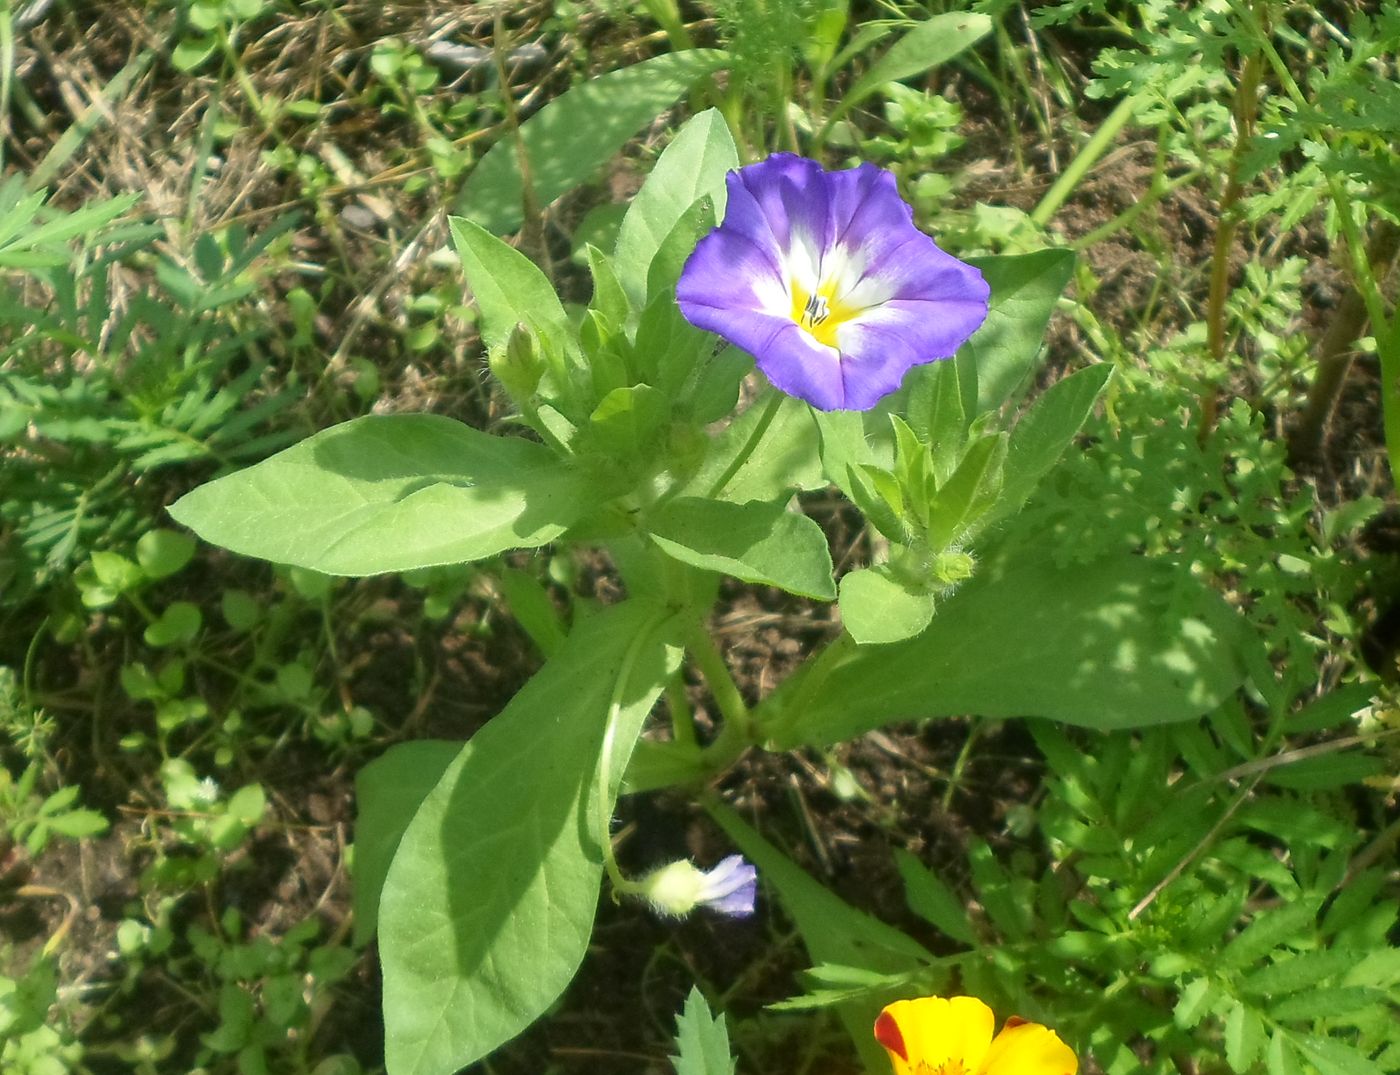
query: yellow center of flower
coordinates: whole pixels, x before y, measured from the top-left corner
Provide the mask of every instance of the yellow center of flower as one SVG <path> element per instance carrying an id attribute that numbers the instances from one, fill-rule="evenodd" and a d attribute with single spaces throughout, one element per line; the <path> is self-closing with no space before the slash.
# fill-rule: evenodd
<path id="1" fill-rule="evenodd" d="M 916 1070 L 917 1075 L 968 1075 L 967 1069 L 960 1058 L 951 1058 L 936 1067 L 931 1066 L 926 1062 L 920 1061 Z"/>
<path id="2" fill-rule="evenodd" d="M 792 320 L 805 330 L 820 343 L 833 348 L 837 348 L 836 331 L 840 325 L 853 319 L 861 312 L 859 308 L 844 303 L 835 294 L 835 282 L 829 281 L 821 284 L 815 292 L 808 293 L 795 279 L 791 284 L 792 305 L 791 312 Z M 954 1072 L 949 1072 L 945 1075 L 959 1075 Z"/>

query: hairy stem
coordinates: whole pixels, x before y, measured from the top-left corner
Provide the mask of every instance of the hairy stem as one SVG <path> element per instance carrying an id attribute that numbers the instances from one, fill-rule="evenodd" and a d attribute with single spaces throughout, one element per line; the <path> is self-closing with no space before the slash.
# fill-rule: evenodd
<path id="1" fill-rule="evenodd" d="M 1235 141 L 1228 166 L 1227 183 L 1218 210 L 1218 222 L 1213 245 L 1211 274 L 1206 316 L 1208 353 L 1218 364 L 1225 361 L 1225 306 L 1229 291 L 1229 262 L 1239 221 L 1236 207 L 1244 188 L 1239 178 L 1244 155 L 1252 137 L 1258 109 L 1258 95 L 1264 64 L 1262 51 L 1257 48 L 1246 59 L 1236 91 L 1233 111 L 1236 122 Z M 1202 388 L 1199 436 L 1203 439 L 1215 425 L 1219 409 L 1218 386 L 1212 382 Z"/>

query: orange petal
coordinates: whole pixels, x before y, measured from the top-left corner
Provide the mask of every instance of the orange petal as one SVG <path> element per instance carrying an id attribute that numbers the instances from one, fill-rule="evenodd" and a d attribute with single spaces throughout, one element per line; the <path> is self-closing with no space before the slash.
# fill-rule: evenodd
<path id="1" fill-rule="evenodd" d="M 959 1061 L 966 1072 L 976 1071 L 988 1052 L 995 1020 L 991 1009 L 977 998 L 959 996 L 950 998 L 931 997 L 895 1002 L 884 1009 L 874 1025 L 875 1037 L 889 1052 L 896 1075 L 910 1075 L 921 1070 L 936 1071 L 951 1060 Z"/>
<path id="2" fill-rule="evenodd" d="M 1076 1075 L 1078 1067 L 1076 1055 L 1052 1030 L 1040 1024 L 1025 1022 L 1013 1017 L 991 1043 L 978 1075 Z"/>

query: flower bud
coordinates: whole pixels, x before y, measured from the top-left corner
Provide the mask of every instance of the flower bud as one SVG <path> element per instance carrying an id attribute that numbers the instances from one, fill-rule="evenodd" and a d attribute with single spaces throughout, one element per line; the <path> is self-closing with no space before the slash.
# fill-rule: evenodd
<path id="1" fill-rule="evenodd" d="M 537 351 L 535 339 L 528 327 L 521 321 L 512 331 L 504 348 L 495 348 L 488 357 L 489 368 L 511 398 L 518 403 L 532 396 L 539 385 L 543 372 L 543 365 Z"/>
<path id="2" fill-rule="evenodd" d="M 697 907 L 702 906 L 732 917 L 747 917 L 753 913 L 756 893 L 756 869 L 737 854 L 724 859 L 711 871 L 702 871 L 687 860 L 678 860 L 655 870 L 640 881 L 638 894 L 649 902 L 658 913 L 678 917 L 686 915 Z"/>

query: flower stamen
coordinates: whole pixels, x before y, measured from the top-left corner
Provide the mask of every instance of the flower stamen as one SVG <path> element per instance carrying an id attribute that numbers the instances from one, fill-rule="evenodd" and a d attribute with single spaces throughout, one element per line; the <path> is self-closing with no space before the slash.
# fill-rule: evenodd
<path id="1" fill-rule="evenodd" d="M 791 310 L 791 319 L 821 344 L 833 348 L 837 347 L 837 330 L 840 325 L 855 318 L 861 311 L 842 302 L 835 296 L 835 282 L 827 281 L 810 294 L 794 280 L 791 284 L 792 305 Z"/>

